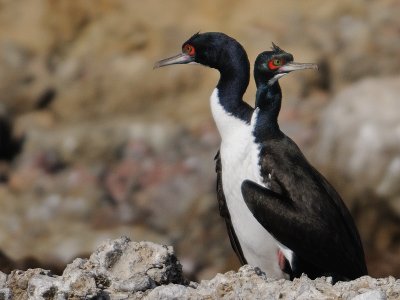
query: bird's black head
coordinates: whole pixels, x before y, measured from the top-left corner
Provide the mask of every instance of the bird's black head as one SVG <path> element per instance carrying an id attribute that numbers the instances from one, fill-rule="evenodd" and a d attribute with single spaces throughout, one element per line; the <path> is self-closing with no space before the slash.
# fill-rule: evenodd
<path id="1" fill-rule="evenodd" d="M 266 84 L 271 85 L 275 83 L 278 79 L 289 73 L 293 71 L 305 69 L 318 69 L 318 66 L 315 64 L 303 63 L 297 63 L 293 62 L 293 55 L 283 50 L 273 43 L 272 51 L 266 51 L 259 54 L 255 61 L 254 68 L 254 75 L 257 87 L 262 84 Z"/>
<path id="2" fill-rule="evenodd" d="M 153 66 L 156 68 L 174 64 L 180 64 L 197 63 L 217 69 L 221 71 L 231 68 L 241 63 L 241 65 L 249 64 L 246 52 L 240 44 L 234 39 L 223 33 L 217 32 L 210 32 L 206 33 L 197 33 L 182 44 L 182 53 L 170 58 L 165 59 L 158 62 Z"/>

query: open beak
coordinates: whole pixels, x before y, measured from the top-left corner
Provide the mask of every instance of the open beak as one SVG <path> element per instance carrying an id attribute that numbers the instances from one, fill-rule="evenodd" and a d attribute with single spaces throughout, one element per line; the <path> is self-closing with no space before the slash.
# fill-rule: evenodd
<path id="1" fill-rule="evenodd" d="M 278 69 L 279 73 L 288 73 L 294 71 L 308 69 L 314 69 L 318 70 L 318 65 L 313 63 L 302 63 L 290 62 Z"/>
<path id="2" fill-rule="evenodd" d="M 172 57 L 161 60 L 155 63 L 153 69 L 175 64 L 186 64 L 194 61 L 192 57 L 190 55 L 183 53 L 181 53 L 177 55 Z"/>

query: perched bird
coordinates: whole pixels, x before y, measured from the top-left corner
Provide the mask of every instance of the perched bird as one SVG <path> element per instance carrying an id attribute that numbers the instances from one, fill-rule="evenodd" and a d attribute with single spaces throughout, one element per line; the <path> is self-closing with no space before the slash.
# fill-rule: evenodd
<path id="1" fill-rule="evenodd" d="M 291 71 L 317 67 L 312 64 L 299 64 L 293 62 L 293 56 L 273 44 L 272 50 L 261 53 L 255 61 L 254 74 L 257 87 L 256 106 L 253 116 L 254 129 L 253 133 L 257 151 L 258 180 L 246 179 L 241 186 L 243 198 L 251 212 L 257 220 L 279 243 L 279 262 L 281 269 L 289 273 L 291 278 L 300 276 L 304 272 L 311 278 L 322 276 L 332 276 L 333 281 L 354 279 L 367 274 L 363 249 L 357 229 L 351 216 L 340 196 L 324 177 L 312 167 L 296 144 L 280 130 L 277 119 L 281 106 L 282 94 L 278 79 Z"/>
<path id="2" fill-rule="evenodd" d="M 217 192 L 220 214 L 225 220 L 232 247 L 243 265 L 247 263 L 260 267 L 269 277 L 281 278 L 285 276 L 278 263 L 278 245 L 276 241 L 254 217 L 244 201 L 241 189 L 242 184 L 246 179 L 262 184 L 258 162 L 259 152 L 255 143 L 253 133 L 254 127 L 253 108 L 242 100 L 250 79 L 250 64 L 244 48 L 234 39 L 222 33 L 214 32 L 196 34 L 182 44 L 182 53 L 170 58 L 159 61 L 155 64 L 155 68 L 176 64 L 198 63 L 218 70 L 220 74 L 220 79 L 210 98 L 212 113 L 221 137 L 221 145 L 216 157 L 217 185 Z"/>

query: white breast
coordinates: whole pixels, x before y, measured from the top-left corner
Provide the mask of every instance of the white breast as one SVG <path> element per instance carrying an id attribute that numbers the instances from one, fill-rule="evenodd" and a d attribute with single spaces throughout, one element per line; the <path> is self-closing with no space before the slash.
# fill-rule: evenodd
<path id="1" fill-rule="evenodd" d="M 276 241 L 262 226 L 253 216 L 244 201 L 241 191 L 241 185 L 244 180 L 248 179 L 265 186 L 262 182 L 258 161 L 259 151 L 257 144 L 255 144 L 252 132 L 258 111 L 256 110 L 253 116 L 251 123 L 247 124 L 243 121 L 227 113 L 220 104 L 218 96 L 218 89 L 215 89 L 210 97 L 212 113 L 222 139 L 220 151 L 222 166 L 222 179 L 225 197 L 235 232 L 239 240 L 244 256 L 249 264 L 260 267 L 269 277 L 280 278 L 285 277 L 278 264 L 277 255 L 278 245 Z"/>

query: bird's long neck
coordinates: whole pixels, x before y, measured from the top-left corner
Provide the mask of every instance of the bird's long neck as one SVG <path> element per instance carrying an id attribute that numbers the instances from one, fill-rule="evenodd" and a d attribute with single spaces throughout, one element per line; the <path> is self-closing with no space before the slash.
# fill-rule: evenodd
<path id="1" fill-rule="evenodd" d="M 257 86 L 256 102 L 256 106 L 264 113 L 262 114 L 268 115 L 271 122 L 277 122 L 278 117 L 281 107 L 282 94 L 280 86 L 278 81 L 277 81 L 270 86 L 267 82 Z"/>
<path id="2" fill-rule="evenodd" d="M 249 124 L 253 110 L 250 105 L 243 101 L 243 96 L 249 83 L 250 73 L 250 65 L 247 56 L 245 54 L 240 57 L 236 57 L 236 59 L 231 59 L 231 61 L 218 69 L 220 72 L 220 79 L 217 85 L 219 103 L 227 113 Z"/>
<path id="3" fill-rule="evenodd" d="M 273 133 L 279 132 L 278 117 L 281 107 L 282 94 L 280 86 L 277 80 L 276 82 L 270 85 L 266 82 L 261 84 L 257 84 L 256 102 L 256 106 L 259 110 L 257 119 L 256 130 L 260 135 L 275 134 Z"/>

